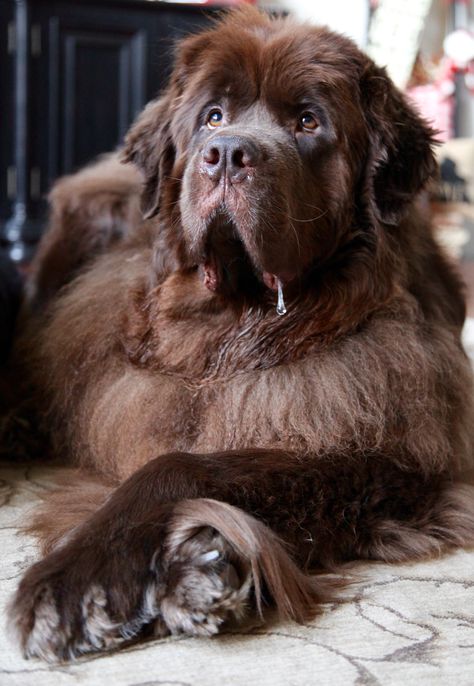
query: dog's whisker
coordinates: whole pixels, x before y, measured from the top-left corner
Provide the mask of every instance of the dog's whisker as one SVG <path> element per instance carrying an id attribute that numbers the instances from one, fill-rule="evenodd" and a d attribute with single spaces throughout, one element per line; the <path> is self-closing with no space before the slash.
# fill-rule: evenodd
<path id="1" fill-rule="evenodd" d="M 291 221 L 301 223 L 308 223 L 316 221 L 320 219 L 326 215 L 328 211 L 329 210 L 325 210 L 318 215 L 314 217 L 307 219 L 299 219 L 292 217 L 289 214 L 288 216 Z"/>

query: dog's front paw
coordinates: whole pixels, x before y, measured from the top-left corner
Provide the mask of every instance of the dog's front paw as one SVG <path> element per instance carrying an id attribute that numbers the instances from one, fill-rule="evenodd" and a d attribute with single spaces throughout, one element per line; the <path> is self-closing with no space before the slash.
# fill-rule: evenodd
<path id="1" fill-rule="evenodd" d="M 68 615 L 67 610 L 59 605 L 58 599 L 51 586 L 46 585 L 36 598 L 34 604 L 31 630 L 23 628 L 22 640 L 25 657 L 39 657 L 48 661 L 54 661 L 58 659 L 69 659 L 91 651 L 111 648 L 122 640 L 120 633 L 120 623 L 112 620 L 107 611 L 107 598 L 104 588 L 99 585 L 92 584 L 86 591 L 80 601 L 79 612 Z"/>
<path id="2" fill-rule="evenodd" d="M 231 617 L 238 619 L 242 618 L 247 608 L 247 604 L 252 585 L 252 577 L 249 564 L 243 558 L 238 556 L 223 536 L 210 527 L 206 527 L 192 537 L 177 545 L 172 543 L 164 557 L 164 562 L 167 568 L 167 584 L 166 593 L 161 601 L 160 610 L 161 619 L 172 634 L 185 633 L 191 635 L 211 635 L 217 633 L 224 622 Z"/>
<path id="3" fill-rule="evenodd" d="M 121 630 L 126 615 L 138 592 L 132 582 L 126 589 L 120 582 L 120 575 L 116 576 L 114 584 L 115 561 L 105 555 L 103 550 L 80 549 L 72 543 L 52 553 L 29 569 L 20 584 L 10 609 L 10 617 L 18 633 L 25 657 L 39 657 L 48 661 L 67 660 L 91 651 L 111 648 L 124 640 Z"/>
<path id="4" fill-rule="evenodd" d="M 72 540 L 29 569 L 20 585 L 12 606 L 12 617 L 20 634 L 20 640 L 26 657 L 36 656 L 48 661 L 70 659 L 91 651 L 108 649 L 144 633 L 206 635 L 214 634 L 228 617 L 243 615 L 251 588 L 251 574 L 248 565 L 238 558 L 228 542 L 211 527 L 201 528 L 184 540 L 174 540 L 172 530 L 164 534 L 163 543 L 154 542 L 146 532 L 105 546 L 96 534 L 85 543 Z"/>

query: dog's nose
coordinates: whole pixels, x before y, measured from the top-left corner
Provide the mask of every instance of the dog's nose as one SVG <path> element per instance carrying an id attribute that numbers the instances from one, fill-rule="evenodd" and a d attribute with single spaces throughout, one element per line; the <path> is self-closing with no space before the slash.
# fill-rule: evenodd
<path id="1" fill-rule="evenodd" d="M 203 171 L 213 180 L 217 182 L 221 179 L 224 173 L 230 182 L 235 183 L 243 180 L 247 177 L 249 168 L 257 166 L 260 160 L 261 156 L 258 146 L 251 140 L 243 136 L 231 135 L 221 135 L 215 137 L 207 143 L 202 153 L 203 161 Z"/>

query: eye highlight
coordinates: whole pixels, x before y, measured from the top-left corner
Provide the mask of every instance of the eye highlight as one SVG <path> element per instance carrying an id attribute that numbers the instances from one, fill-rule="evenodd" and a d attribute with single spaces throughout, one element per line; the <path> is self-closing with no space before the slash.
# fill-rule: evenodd
<path id="1" fill-rule="evenodd" d="M 299 125 L 303 131 L 309 132 L 313 132 L 319 127 L 319 123 L 315 117 L 311 112 L 303 112 L 299 117 L 298 121 Z"/>
<path id="2" fill-rule="evenodd" d="M 207 116 L 206 121 L 208 128 L 216 128 L 221 126 L 223 122 L 223 117 L 224 119 L 223 112 L 218 108 L 214 108 L 210 110 Z"/>

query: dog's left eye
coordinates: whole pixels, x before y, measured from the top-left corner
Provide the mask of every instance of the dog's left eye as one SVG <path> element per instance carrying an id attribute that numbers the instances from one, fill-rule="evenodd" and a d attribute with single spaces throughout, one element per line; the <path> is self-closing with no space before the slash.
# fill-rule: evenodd
<path id="1" fill-rule="evenodd" d="M 319 124 L 315 117 L 309 112 L 303 112 L 299 118 L 299 123 L 302 130 L 310 132 L 314 131 L 318 128 Z"/>
<path id="2" fill-rule="evenodd" d="M 223 115 L 222 111 L 216 108 L 211 110 L 208 115 L 206 122 L 209 128 L 215 128 L 221 126 L 223 121 Z"/>

